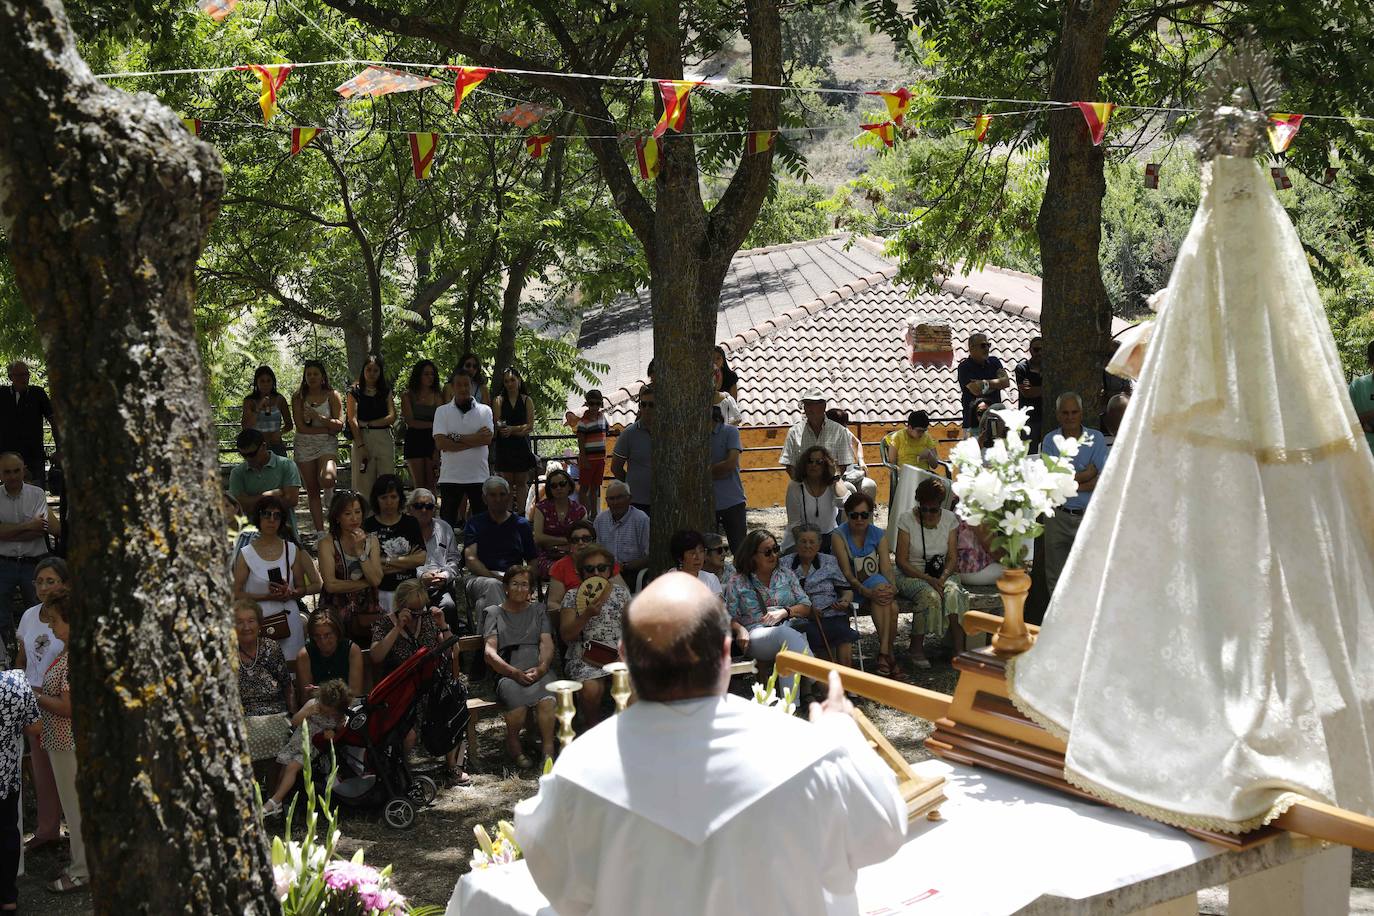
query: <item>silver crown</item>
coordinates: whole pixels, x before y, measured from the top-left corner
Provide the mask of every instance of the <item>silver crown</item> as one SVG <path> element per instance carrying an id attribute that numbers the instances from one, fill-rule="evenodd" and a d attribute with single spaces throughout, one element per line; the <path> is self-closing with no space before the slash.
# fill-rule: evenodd
<path id="1" fill-rule="evenodd" d="M 1233 53 L 1217 65 L 1209 75 L 1208 85 L 1201 98 L 1202 109 L 1196 129 L 1202 157 L 1211 159 L 1221 155 L 1253 157 L 1266 137 L 1269 113 L 1277 108 L 1281 95 L 1277 72 L 1268 56 L 1252 35 L 1238 42 Z"/>

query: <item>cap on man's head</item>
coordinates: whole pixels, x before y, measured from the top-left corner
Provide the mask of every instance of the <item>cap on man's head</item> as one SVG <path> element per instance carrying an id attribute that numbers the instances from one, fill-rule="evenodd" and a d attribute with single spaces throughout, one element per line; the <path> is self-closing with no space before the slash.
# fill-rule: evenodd
<path id="1" fill-rule="evenodd" d="M 828 393 L 819 387 L 813 386 L 804 390 L 801 395 L 801 401 L 805 402 L 811 401 L 828 402 Z"/>
<path id="2" fill-rule="evenodd" d="M 602 393 L 597 389 L 591 389 L 586 392 L 585 399 L 585 403 L 590 406 L 600 406 L 604 404 L 604 399 Z"/>

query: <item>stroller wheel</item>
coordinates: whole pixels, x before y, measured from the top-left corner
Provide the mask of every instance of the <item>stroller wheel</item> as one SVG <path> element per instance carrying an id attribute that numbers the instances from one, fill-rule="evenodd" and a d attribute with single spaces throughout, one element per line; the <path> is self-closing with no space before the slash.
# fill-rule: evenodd
<path id="1" fill-rule="evenodd" d="M 434 780 L 425 774 L 415 776 L 406 796 L 415 803 L 426 806 L 432 804 L 437 796 L 438 788 Z"/>
<path id="2" fill-rule="evenodd" d="M 408 829 L 413 826 L 416 814 L 415 807 L 411 801 L 405 798 L 395 798 L 388 801 L 384 809 L 384 817 L 387 825 L 395 829 Z"/>

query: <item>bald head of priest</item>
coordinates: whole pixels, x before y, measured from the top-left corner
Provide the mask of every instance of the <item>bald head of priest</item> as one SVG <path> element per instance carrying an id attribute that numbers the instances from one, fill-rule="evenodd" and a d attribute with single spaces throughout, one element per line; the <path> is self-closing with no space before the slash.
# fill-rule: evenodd
<path id="1" fill-rule="evenodd" d="M 631 605 L 622 630 L 622 651 L 640 700 L 669 702 L 727 694 L 730 675 L 730 622 L 722 603 L 697 577 L 674 571 L 651 582 Z"/>

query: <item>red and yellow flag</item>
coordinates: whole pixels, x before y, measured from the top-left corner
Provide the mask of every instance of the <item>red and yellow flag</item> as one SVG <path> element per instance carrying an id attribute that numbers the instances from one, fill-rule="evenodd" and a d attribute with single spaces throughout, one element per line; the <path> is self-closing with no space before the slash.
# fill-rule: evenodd
<path id="1" fill-rule="evenodd" d="M 901 125 L 905 116 L 908 112 L 913 99 L 912 93 L 908 88 L 903 86 L 891 92 L 881 91 L 868 91 L 865 95 L 880 96 L 885 102 L 889 112 L 890 120 L 896 124 Z"/>
<path id="2" fill-rule="evenodd" d="M 652 134 L 656 138 L 662 137 L 669 128 L 679 132 L 683 130 L 688 104 L 688 94 L 696 87 L 703 84 L 699 81 L 667 80 L 657 80 L 663 100 L 664 110 Z"/>
<path id="3" fill-rule="evenodd" d="M 1092 102 L 1073 102 L 1082 114 L 1089 129 L 1092 142 L 1094 146 L 1100 145 L 1104 139 L 1109 119 L 1116 106 L 1112 103 Z"/>
<path id="4" fill-rule="evenodd" d="M 335 91 L 347 99 L 358 97 L 378 97 L 394 93 L 421 90 L 440 84 L 438 80 L 384 67 L 369 66 L 361 72 L 337 87 Z"/>
<path id="5" fill-rule="evenodd" d="M 262 88 L 259 103 L 266 123 L 275 115 L 278 106 L 280 93 L 282 87 L 294 65 L 288 63 L 276 65 L 248 65 L 237 68 L 252 72 L 259 78 Z"/>
<path id="6" fill-rule="evenodd" d="M 546 149 L 553 140 L 555 135 L 549 134 L 542 135 L 533 135 L 526 138 L 525 143 L 530 157 L 536 159 L 541 158 L 545 155 Z"/>
<path id="7" fill-rule="evenodd" d="M 311 127 L 292 127 L 291 132 L 291 156 L 297 155 L 319 135 L 321 128 Z"/>
<path id="8" fill-rule="evenodd" d="M 1276 190 L 1292 189 L 1292 184 L 1285 167 L 1275 166 L 1270 169 L 1271 174 Z"/>
<path id="9" fill-rule="evenodd" d="M 416 179 L 422 180 L 430 177 L 439 138 L 439 134 L 435 132 L 412 132 L 408 134 L 414 175 Z"/>
<path id="10" fill-rule="evenodd" d="M 993 118 L 992 114 L 983 113 L 976 116 L 973 126 L 973 132 L 975 141 L 979 143 L 984 142 L 989 131 L 991 122 Z"/>
<path id="11" fill-rule="evenodd" d="M 448 69 L 457 72 L 453 111 L 457 112 L 469 94 L 486 78 L 493 72 L 493 68 L 449 66 Z"/>
<path id="12" fill-rule="evenodd" d="M 1145 165 L 1144 174 L 1144 179 L 1145 187 L 1151 189 L 1158 189 L 1160 176 L 1161 164 L 1152 162 Z"/>
<path id="13" fill-rule="evenodd" d="M 183 117 L 181 120 L 186 129 L 195 136 L 199 137 L 201 133 L 202 125 L 201 119 Z"/>
<path id="14" fill-rule="evenodd" d="M 200 10 L 216 21 L 223 21 L 234 9 L 240 0 L 198 0 L 197 4 Z"/>
<path id="15" fill-rule="evenodd" d="M 1285 152 L 1289 147 L 1299 131 L 1304 115 L 1299 113 L 1276 113 L 1268 116 L 1267 133 L 1273 151 L 1277 154 Z"/>
<path id="16" fill-rule="evenodd" d="M 891 121 L 884 121 L 886 122 L 871 124 L 860 124 L 861 128 L 866 131 L 870 131 L 880 138 L 887 147 L 893 147 L 895 139 L 895 124 Z"/>
<path id="17" fill-rule="evenodd" d="M 658 175 L 661 168 L 661 141 L 656 137 L 645 138 L 641 137 L 635 139 L 637 161 L 640 174 L 642 180 L 654 180 Z"/>
<path id="18" fill-rule="evenodd" d="M 520 128 L 526 128 L 557 110 L 552 107 L 536 103 L 519 102 L 513 106 L 497 114 L 497 119 Z"/>
<path id="19" fill-rule="evenodd" d="M 747 134 L 746 143 L 746 155 L 762 153 L 772 149 L 778 134 L 778 131 L 752 131 Z"/>

